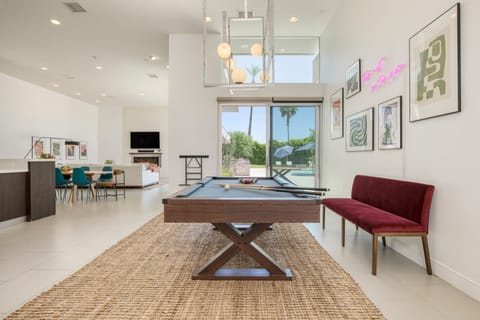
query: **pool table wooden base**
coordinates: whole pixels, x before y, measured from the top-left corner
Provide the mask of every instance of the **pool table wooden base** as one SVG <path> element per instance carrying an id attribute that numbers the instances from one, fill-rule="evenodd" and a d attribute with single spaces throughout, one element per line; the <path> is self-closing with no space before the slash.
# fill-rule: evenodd
<path id="1" fill-rule="evenodd" d="M 290 269 L 284 269 L 284 275 L 272 275 L 268 270 L 261 268 L 237 269 L 229 269 L 223 268 L 220 269 L 212 275 L 210 274 L 199 274 L 199 269 L 195 270 L 192 274 L 192 279 L 195 280 L 292 280 L 292 273 Z"/>
<path id="2" fill-rule="evenodd" d="M 253 240 L 271 227 L 271 223 L 253 223 L 250 228 L 244 231 L 240 231 L 232 223 L 212 223 L 216 228 L 232 241 L 214 256 L 203 266 L 192 273 L 192 279 L 197 280 L 292 280 L 292 273 L 290 269 L 284 269 L 256 244 Z M 225 264 L 240 251 L 244 252 L 254 259 L 262 268 L 232 269 L 220 268 Z"/>

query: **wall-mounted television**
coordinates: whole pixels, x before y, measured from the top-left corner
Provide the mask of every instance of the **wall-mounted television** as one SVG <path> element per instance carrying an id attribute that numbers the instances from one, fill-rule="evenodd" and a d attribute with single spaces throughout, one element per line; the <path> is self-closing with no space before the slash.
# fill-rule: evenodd
<path id="1" fill-rule="evenodd" d="M 130 134 L 130 145 L 131 149 L 160 149 L 160 132 L 156 131 L 139 131 L 133 132 L 133 130 Z"/>

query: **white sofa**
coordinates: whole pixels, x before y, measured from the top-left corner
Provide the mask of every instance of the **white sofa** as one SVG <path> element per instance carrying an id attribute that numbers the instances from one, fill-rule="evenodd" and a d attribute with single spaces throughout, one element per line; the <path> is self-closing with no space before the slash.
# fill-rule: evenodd
<path id="1" fill-rule="evenodd" d="M 139 164 L 117 165 L 112 165 L 113 169 L 121 169 L 125 171 L 125 183 L 127 187 L 143 187 L 159 183 L 159 172 L 152 172 L 151 170 L 147 170 L 147 164 L 137 163 Z"/>
<path id="2" fill-rule="evenodd" d="M 76 163 L 66 163 L 66 165 L 72 168 L 87 166 L 93 171 L 101 171 L 104 166 L 111 166 L 115 169 L 121 169 L 125 171 L 125 185 L 128 187 L 143 187 L 159 183 L 159 172 L 152 172 L 151 170 L 147 170 L 147 164 L 137 163 L 139 164 L 115 164 L 111 165 L 107 164 Z"/>

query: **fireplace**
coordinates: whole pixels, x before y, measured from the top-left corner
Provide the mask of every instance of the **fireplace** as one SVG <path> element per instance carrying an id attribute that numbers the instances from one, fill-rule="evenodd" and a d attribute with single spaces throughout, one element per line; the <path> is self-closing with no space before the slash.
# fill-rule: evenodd
<path id="1" fill-rule="evenodd" d="M 159 157 L 145 157 L 141 156 L 143 157 L 133 157 L 133 163 L 146 163 L 160 165 Z"/>
<path id="2" fill-rule="evenodd" d="M 161 154 L 144 154 L 134 153 L 136 154 L 131 154 L 133 163 L 142 163 L 155 164 L 161 167 Z"/>

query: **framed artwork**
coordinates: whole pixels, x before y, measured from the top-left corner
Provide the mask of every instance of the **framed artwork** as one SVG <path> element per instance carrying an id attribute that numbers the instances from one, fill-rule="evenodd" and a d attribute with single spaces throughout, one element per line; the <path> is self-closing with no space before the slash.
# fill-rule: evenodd
<path id="1" fill-rule="evenodd" d="M 87 142 L 80 142 L 79 147 L 79 159 L 84 160 L 88 159 L 88 151 Z"/>
<path id="2" fill-rule="evenodd" d="M 344 117 L 343 98 L 344 93 L 343 92 L 343 88 L 342 88 L 333 93 L 330 98 L 330 102 L 331 106 L 330 111 L 330 138 L 335 139 L 343 137 L 343 122 Z"/>
<path id="3" fill-rule="evenodd" d="M 378 150 L 395 149 L 402 149 L 402 97 L 399 96 L 383 102 L 378 105 Z"/>
<path id="4" fill-rule="evenodd" d="M 372 151 L 374 147 L 373 144 L 373 134 L 374 108 L 370 108 L 354 114 L 347 117 L 346 122 L 346 151 Z"/>
<path id="5" fill-rule="evenodd" d="M 68 160 L 72 160 L 76 159 L 76 155 L 75 150 L 76 150 L 76 146 L 72 145 L 67 145 L 66 148 L 66 159 Z"/>
<path id="6" fill-rule="evenodd" d="M 349 98 L 361 91 L 361 66 L 360 59 L 359 59 L 354 63 L 346 70 L 345 74 L 345 78 L 346 98 Z"/>
<path id="7" fill-rule="evenodd" d="M 41 159 L 43 154 L 49 154 L 49 148 L 48 139 L 43 137 L 32 136 L 32 158 L 37 159 Z"/>
<path id="8" fill-rule="evenodd" d="M 409 39 L 409 59 L 410 63 L 409 70 L 409 120 L 412 122 L 458 112 L 461 106 L 460 95 L 460 4 L 457 3 L 418 32 Z"/>
<path id="9" fill-rule="evenodd" d="M 56 139 L 52 138 L 50 142 L 50 147 L 51 153 L 54 157 L 55 159 L 60 160 L 64 159 L 64 151 L 65 149 L 63 148 L 64 144 L 64 140 L 60 139 Z"/>

